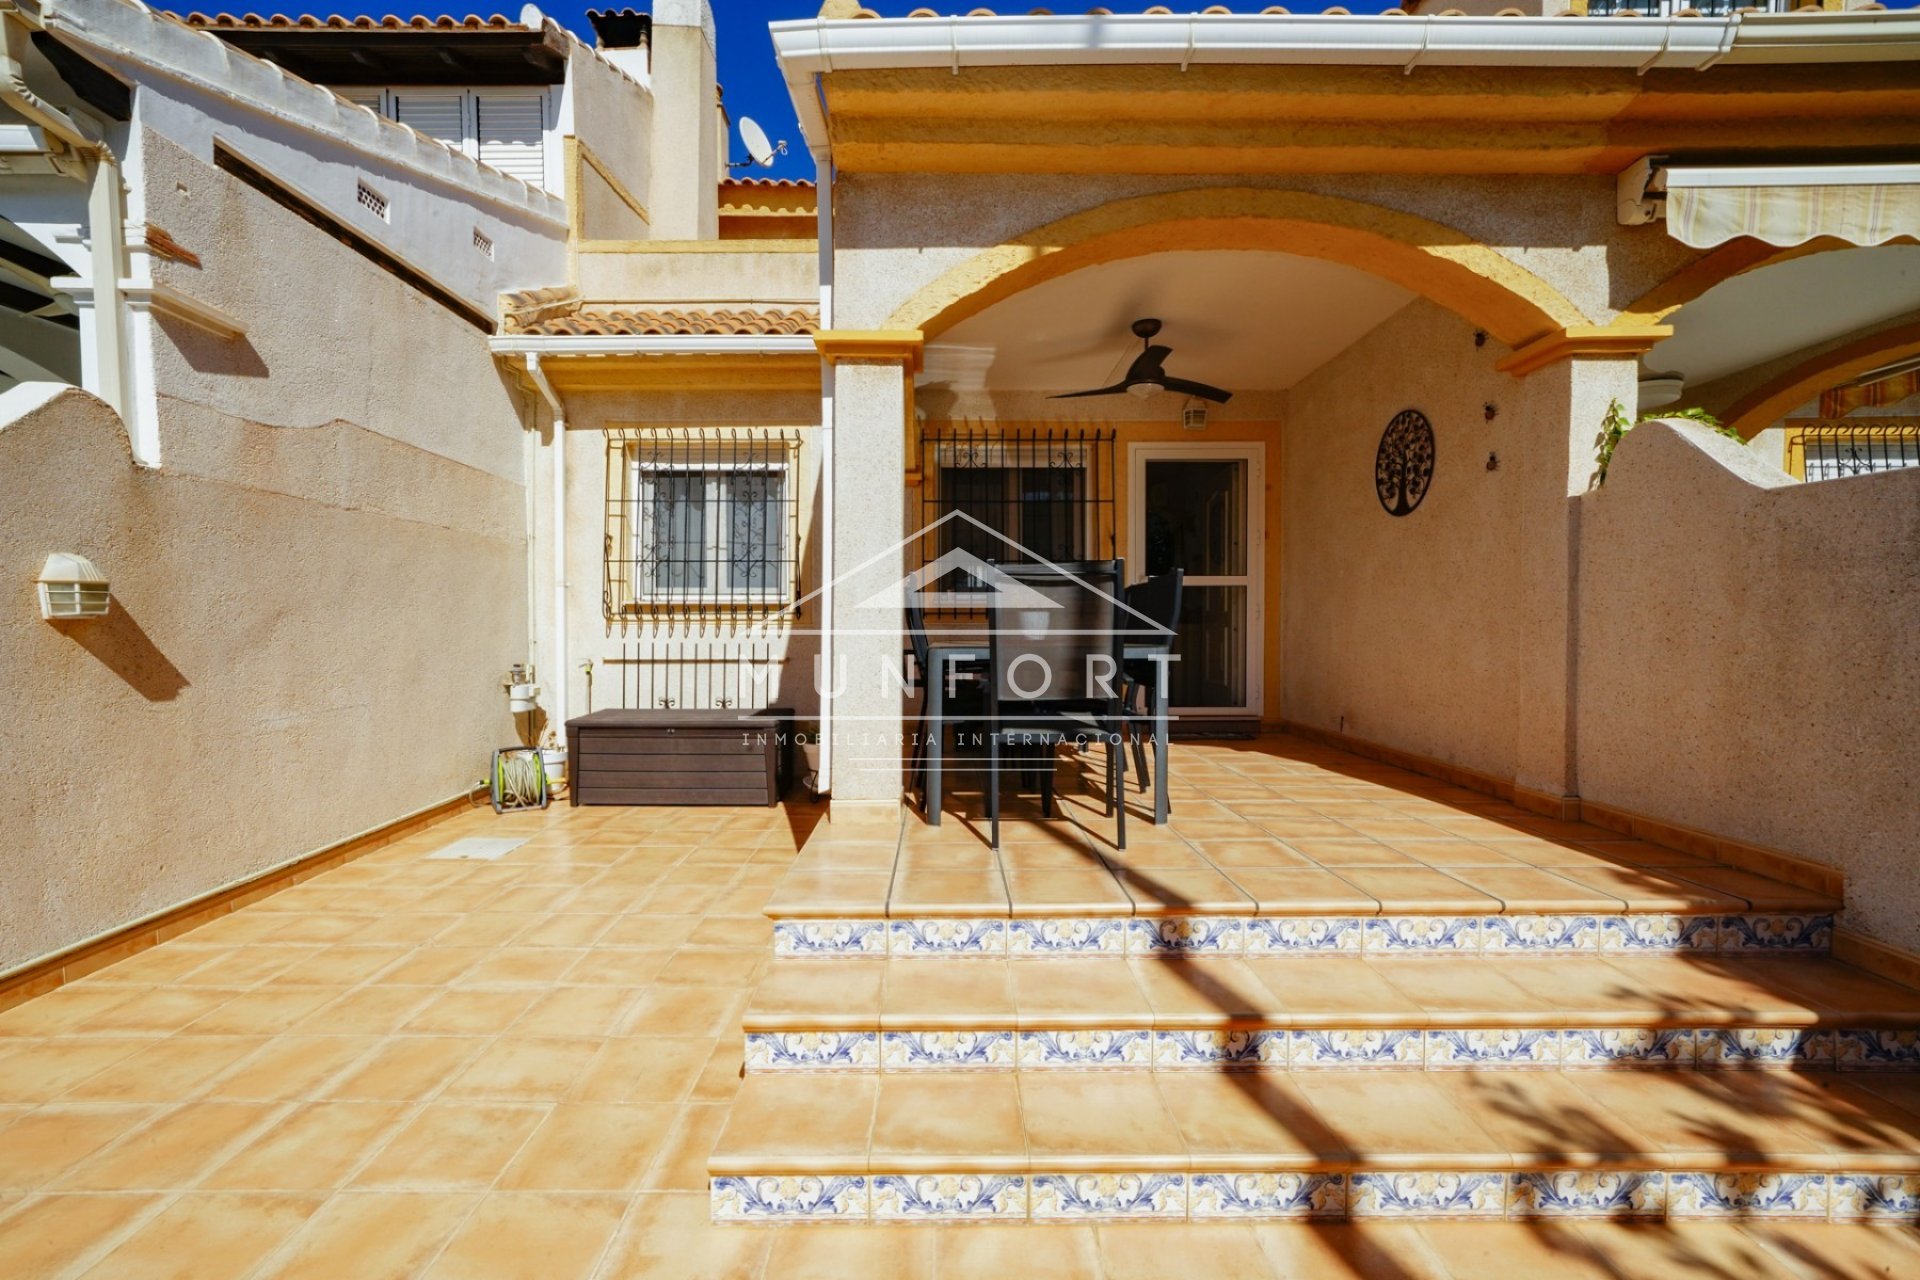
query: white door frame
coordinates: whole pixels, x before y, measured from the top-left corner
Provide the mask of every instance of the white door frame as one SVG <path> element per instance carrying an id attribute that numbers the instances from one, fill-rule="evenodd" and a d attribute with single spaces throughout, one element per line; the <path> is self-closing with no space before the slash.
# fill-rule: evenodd
<path id="1" fill-rule="evenodd" d="M 1128 442 L 1127 562 L 1137 574 L 1145 565 L 1144 531 L 1145 471 L 1148 460 L 1240 460 L 1246 463 L 1246 521 L 1247 573 L 1242 577 L 1186 576 L 1184 586 L 1244 585 L 1247 591 L 1246 648 L 1246 704 L 1239 707 L 1171 708 L 1174 713 L 1185 718 L 1215 717 L 1260 718 L 1264 711 L 1264 577 L 1266 530 L 1265 442 L 1222 440 L 1218 441 Z"/>

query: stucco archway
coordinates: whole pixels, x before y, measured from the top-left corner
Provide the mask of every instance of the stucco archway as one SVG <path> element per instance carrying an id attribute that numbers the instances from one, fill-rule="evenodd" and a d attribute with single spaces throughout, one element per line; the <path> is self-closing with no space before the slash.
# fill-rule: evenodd
<path id="1" fill-rule="evenodd" d="M 1743 396 L 1722 414 L 1725 425 L 1747 440 L 1811 398 L 1843 382 L 1894 361 L 1920 354 L 1920 324 L 1906 324 L 1861 338 L 1807 360 Z"/>
<path id="2" fill-rule="evenodd" d="M 1519 347 L 1553 333 L 1590 324 L 1589 318 L 1555 288 L 1508 257 L 1459 230 L 1419 216 L 1350 199 L 1296 191 L 1255 188 L 1204 188 L 1120 199 L 1052 222 L 977 254 L 927 284 L 892 313 L 887 329 L 922 332 L 929 338 L 1012 294 L 1088 266 L 1160 252 L 1202 249 L 1267 250 L 1335 261 L 1378 275 L 1450 309 L 1508 346 Z"/>
<path id="3" fill-rule="evenodd" d="M 1853 243 L 1828 236 L 1783 248 L 1745 237 L 1725 243 L 1688 264 L 1624 307 L 1608 327 L 1612 329 L 1636 329 L 1661 322 L 1721 284 L 1751 272 L 1812 255 L 1861 248 Z M 1915 244 L 1911 237 L 1897 237 L 1888 244 Z"/>

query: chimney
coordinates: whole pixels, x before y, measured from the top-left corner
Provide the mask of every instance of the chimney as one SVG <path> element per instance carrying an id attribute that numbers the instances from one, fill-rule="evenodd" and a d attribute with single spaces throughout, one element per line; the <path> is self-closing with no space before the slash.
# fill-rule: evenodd
<path id="1" fill-rule="evenodd" d="M 652 51 L 650 80 L 654 103 L 651 154 L 651 197 L 649 202 L 654 238 L 669 240 L 718 239 L 718 193 L 723 142 L 718 105 L 714 18 L 708 0 L 654 0 L 651 28 Z"/>
<path id="2" fill-rule="evenodd" d="M 647 86 L 650 82 L 651 32 L 652 17 L 631 8 L 601 10 L 589 9 L 586 16 L 594 31 L 596 48 L 602 57 L 638 83 Z"/>

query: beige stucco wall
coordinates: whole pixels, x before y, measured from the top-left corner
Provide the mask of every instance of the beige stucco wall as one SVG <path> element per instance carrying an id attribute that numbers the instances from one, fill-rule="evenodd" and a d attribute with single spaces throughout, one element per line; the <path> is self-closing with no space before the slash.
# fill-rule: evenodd
<path id="1" fill-rule="evenodd" d="M 1656 422 L 1637 427 L 1616 451 L 1605 487 L 1582 500 L 1579 639 L 1580 773 L 1582 798 L 1839 866 L 1847 873 L 1847 924 L 1898 945 L 1920 949 L 1920 814 L 1912 776 L 1920 754 L 1920 666 L 1913 657 L 1920 626 L 1920 469 L 1800 485 L 1735 443 L 1695 426 Z"/>
<path id="2" fill-rule="evenodd" d="M 1431 303 L 1416 300 L 1292 390 L 1282 433 L 1284 546 L 1278 612 L 1283 633 L 1284 715 L 1292 721 L 1369 740 L 1563 795 L 1574 786 L 1568 750 L 1567 600 L 1572 508 L 1567 495 L 1582 486 L 1608 394 L 1633 394 L 1632 361 L 1566 361 L 1519 380 L 1493 369 L 1505 350 L 1492 340 L 1477 348 L 1472 327 Z M 1436 461 L 1431 490 L 1415 512 L 1396 519 L 1383 510 L 1374 490 L 1373 466 L 1382 431 L 1406 407 L 1424 412 L 1435 430 Z"/>
<path id="3" fill-rule="evenodd" d="M 657 306 L 691 305 L 695 306 L 818 305 L 818 257 L 811 242 L 791 241 L 757 242 L 713 241 L 691 244 L 679 242 L 602 248 L 594 242 L 585 243 L 575 257 L 578 286 L 582 296 L 600 303 L 642 303 Z"/>
<path id="4" fill-rule="evenodd" d="M 651 190 L 651 146 L 654 99 L 649 90 L 582 45 L 574 45 L 569 54 L 567 76 L 571 110 L 570 133 L 582 143 L 633 199 L 645 205 Z M 650 226 L 622 201 L 590 167 L 583 163 L 580 224 L 589 238 L 645 239 L 650 236 Z"/>
<path id="5" fill-rule="evenodd" d="M 0 896 L 11 908 L 0 942 L 0 970 L 58 950 L 456 795 L 484 775 L 488 750 L 517 739 L 498 678 L 527 648 L 521 429 L 514 392 L 495 369 L 481 332 L 241 184 L 150 133 L 141 149 L 147 217 L 201 257 L 201 267 L 157 261 L 156 275 L 241 321 L 247 335 L 229 342 L 163 317 L 150 347 L 164 467 L 136 470 L 117 416 L 80 392 L 42 404 L 23 386 L 0 421 L 0 572 L 14 586 L 0 618 L 0 694 L 10 707 L 9 750 L 32 766 L 11 772 L 0 801 Z M 49 551 L 85 553 L 111 575 L 115 612 L 98 623 L 59 628 L 39 620 L 30 583 Z"/>

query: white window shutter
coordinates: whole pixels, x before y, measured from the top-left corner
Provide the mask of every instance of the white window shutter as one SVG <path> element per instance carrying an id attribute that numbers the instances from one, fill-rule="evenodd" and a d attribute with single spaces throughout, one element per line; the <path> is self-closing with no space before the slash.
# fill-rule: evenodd
<path id="1" fill-rule="evenodd" d="M 537 187 L 544 186 L 545 172 L 544 141 L 544 93 L 522 92 L 482 92 L 476 95 L 479 159 L 485 164 Z"/>
<path id="2" fill-rule="evenodd" d="M 377 87 L 343 87 L 334 89 L 337 94 L 348 101 L 367 108 L 377 114 L 384 114 L 383 90 Z"/>
<path id="3" fill-rule="evenodd" d="M 458 91 L 437 92 L 406 90 L 398 90 L 393 93 L 394 118 L 418 132 L 446 143 L 457 150 L 464 149 L 462 94 Z"/>

